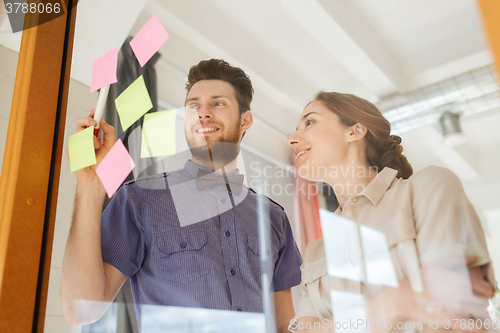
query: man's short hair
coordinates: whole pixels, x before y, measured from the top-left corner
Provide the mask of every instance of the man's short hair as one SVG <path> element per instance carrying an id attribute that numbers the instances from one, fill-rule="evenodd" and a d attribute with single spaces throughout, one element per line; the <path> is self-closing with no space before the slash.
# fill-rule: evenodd
<path id="1" fill-rule="evenodd" d="M 208 60 L 204 60 L 195 65 L 190 68 L 186 85 L 186 89 L 188 93 L 194 84 L 202 80 L 221 80 L 230 83 L 233 87 L 235 91 L 235 96 L 238 103 L 240 114 L 250 109 L 250 104 L 252 100 L 254 92 L 251 81 L 247 74 L 240 68 L 231 66 L 229 63 L 221 59 L 212 59 Z"/>

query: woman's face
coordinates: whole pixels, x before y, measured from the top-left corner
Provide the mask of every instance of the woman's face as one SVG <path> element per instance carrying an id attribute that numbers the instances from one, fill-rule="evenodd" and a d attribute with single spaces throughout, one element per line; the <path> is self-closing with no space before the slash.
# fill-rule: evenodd
<path id="1" fill-rule="evenodd" d="M 349 127 L 341 123 L 338 116 L 323 105 L 322 101 L 314 101 L 305 108 L 298 123 L 296 132 L 289 137 L 287 142 L 293 149 L 298 175 L 303 178 L 315 181 L 329 179 L 345 165 L 348 148 Z"/>

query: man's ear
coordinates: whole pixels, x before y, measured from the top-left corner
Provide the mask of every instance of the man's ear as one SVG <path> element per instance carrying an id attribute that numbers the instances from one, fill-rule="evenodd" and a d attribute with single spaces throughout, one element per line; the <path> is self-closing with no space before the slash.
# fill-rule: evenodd
<path id="1" fill-rule="evenodd" d="M 362 140 L 366 135 L 368 131 L 367 127 L 362 124 L 358 123 L 356 123 L 348 128 L 347 135 L 348 133 L 348 142 L 357 142 Z"/>
<path id="2" fill-rule="evenodd" d="M 246 132 L 249 129 L 253 123 L 253 116 L 250 110 L 247 110 L 241 114 L 240 129 L 240 133 Z"/>

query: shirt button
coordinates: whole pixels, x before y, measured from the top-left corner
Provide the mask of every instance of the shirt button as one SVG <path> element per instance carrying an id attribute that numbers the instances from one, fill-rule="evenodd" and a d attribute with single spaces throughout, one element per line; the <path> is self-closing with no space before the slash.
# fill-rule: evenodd
<path id="1" fill-rule="evenodd" d="M 234 276 L 236 273 L 234 269 L 231 269 L 230 273 Z"/>
<path id="2" fill-rule="evenodd" d="M 354 202 L 357 202 L 358 200 L 359 199 L 355 198 L 351 200 Z"/>
<path id="3" fill-rule="evenodd" d="M 243 310 L 240 308 L 236 308 L 238 309 L 236 310 L 241 312 Z"/>
<path id="4" fill-rule="evenodd" d="M 186 248 L 187 247 L 187 243 L 183 241 L 183 242 L 180 243 L 180 247 L 182 248 Z"/>
<path id="5" fill-rule="evenodd" d="M 228 231 L 226 231 L 225 234 L 227 237 L 230 237 L 231 233 Z"/>
<path id="6" fill-rule="evenodd" d="M 227 201 L 225 199 L 221 199 L 221 202 L 224 203 Z"/>
<path id="7" fill-rule="evenodd" d="M 347 215 L 348 218 L 353 218 L 353 216 L 354 216 L 352 212 L 349 212 Z"/>

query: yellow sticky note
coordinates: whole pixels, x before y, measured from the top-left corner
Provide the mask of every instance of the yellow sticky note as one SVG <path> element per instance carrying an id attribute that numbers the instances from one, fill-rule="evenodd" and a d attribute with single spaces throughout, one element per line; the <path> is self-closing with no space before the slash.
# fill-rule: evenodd
<path id="1" fill-rule="evenodd" d="M 116 108 L 119 115 L 122 127 L 124 131 L 153 107 L 149 94 L 147 90 L 143 76 L 142 75 L 136 80 L 130 86 L 117 97 L 115 101 Z"/>
<path id="2" fill-rule="evenodd" d="M 140 157 L 143 158 L 174 155 L 176 152 L 176 120 L 177 110 L 175 109 L 152 113 L 145 115 L 142 133 L 142 140 Z"/>
<path id="3" fill-rule="evenodd" d="M 69 137 L 69 148 L 68 146 L 70 163 L 71 172 L 74 172 L 80 169 L 96 164 L 96 158 L 94 146 L 93 142 L 93 138 L 94 126 L 85 129 Z"/>

